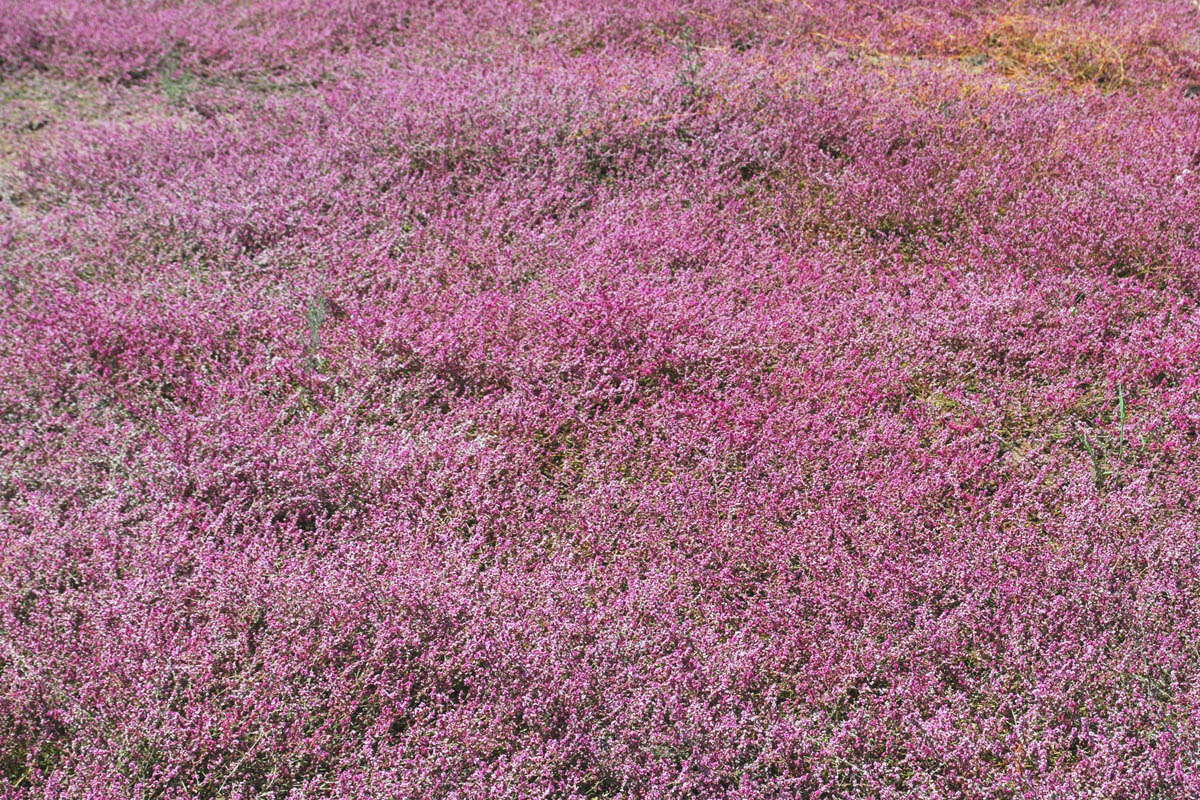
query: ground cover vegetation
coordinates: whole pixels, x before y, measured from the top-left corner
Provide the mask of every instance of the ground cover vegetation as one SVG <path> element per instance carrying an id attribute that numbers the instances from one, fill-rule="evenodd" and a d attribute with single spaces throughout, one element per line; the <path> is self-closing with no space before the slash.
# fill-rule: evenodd
<path id="1" fill-rule="evenodd" d="M 749 0 L 385 2 L 372 0 L 0 0 L 0 796 L 15 798 L 1173 798 L 1200 796 L 1200 11 L 1190 0 Z"/>

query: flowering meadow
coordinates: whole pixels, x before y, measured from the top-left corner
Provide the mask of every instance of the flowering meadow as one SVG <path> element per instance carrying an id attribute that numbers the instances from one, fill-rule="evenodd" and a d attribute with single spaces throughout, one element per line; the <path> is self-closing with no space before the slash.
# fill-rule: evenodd
<path id="1" fill-rule="evenodd" d="M 0 798 L 142 799 L 1011 798 L 1146 800 L 1200 797 L 1200 8 L 1190 0 L 203 0 L 0 0 Z"/>

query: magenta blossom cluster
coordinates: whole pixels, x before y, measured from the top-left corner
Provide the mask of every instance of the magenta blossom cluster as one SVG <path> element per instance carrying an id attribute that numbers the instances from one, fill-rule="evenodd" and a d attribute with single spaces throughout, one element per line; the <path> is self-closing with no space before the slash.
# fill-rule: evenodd
<path id="1" fill-rule="evenodd" d="M 459 800 L 900 798 L 1161 800 L 1200 796 L 1200 10 L 1187 0 L 830 0 L 432 1 L 404 0 L 0 0 L 0 797 L 14 800 L 398 798 Z"/>

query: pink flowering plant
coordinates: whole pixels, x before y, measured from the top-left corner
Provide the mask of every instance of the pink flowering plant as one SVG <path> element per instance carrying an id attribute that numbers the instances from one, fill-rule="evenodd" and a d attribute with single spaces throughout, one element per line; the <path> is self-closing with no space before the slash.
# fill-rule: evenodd
<path id="1" fill-rule="evenodd" d="M 1188 0 L 629 0 L 205 0 L 0 0 L 0 798 L 419 799 L 1092 798 L 1142 800 L 1200 797 L 1200 9 Z"/>

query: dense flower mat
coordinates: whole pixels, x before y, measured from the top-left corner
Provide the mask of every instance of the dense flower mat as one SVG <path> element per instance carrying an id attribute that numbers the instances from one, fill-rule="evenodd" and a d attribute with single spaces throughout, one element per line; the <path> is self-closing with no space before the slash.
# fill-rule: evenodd
<path id="1" fill-rule="evenodd" d="M 387 2 L 360 0 L 0 0 L 0 796 L 15 798 L 1187 798 L 1200 792 L 1200 13 L 1190 0 L 1023 2 L 1019 0 Z"/>

